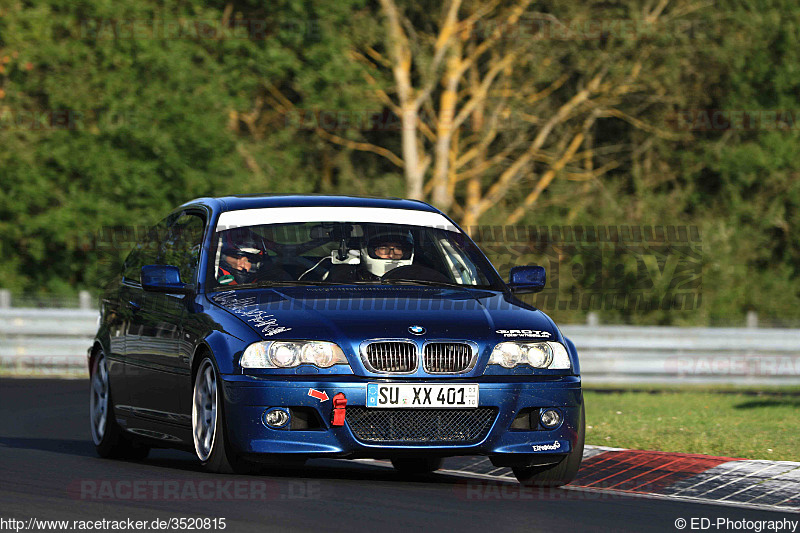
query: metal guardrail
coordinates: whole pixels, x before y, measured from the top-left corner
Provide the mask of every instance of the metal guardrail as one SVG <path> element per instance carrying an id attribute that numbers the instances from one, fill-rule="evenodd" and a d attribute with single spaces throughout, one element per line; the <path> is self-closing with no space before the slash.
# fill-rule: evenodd
<path id="1" fill-rule="evenodd" d="M 91 345 L 98 323 L 98 311 L 89 309 L 0 308 L 0 374 L 23 375 L 68 375 L 83 376 L 88 375 L 86 360 L 86 351 Z"/>
<path id="2" fill-rule="evenodd" d="M 800 329 L 714 328 L 651 327 L 647 326 L 596 326 L 568 325 L 561 328 L 563 334 L 572 340 L 578 349 L 584 383 L 614 382 L 625 383 L 646 382 L 800 385 Z"/>
<path id="3" fill-rule="evenodd" d="M 696 328 L 584 325 L 564 325 L 561 331 L 574 342 L 580 354 L 584 384 L 605 383 L 665 382 L 672 383 L 800 384 L 800 329 L 716 328 Z M 86 352 L 97 329 L 97 311 L 80 309 L 40 309 L 8 308 L 0 310 L 0 373 L 19 375 L 63 374 L 86 375 Z"/>

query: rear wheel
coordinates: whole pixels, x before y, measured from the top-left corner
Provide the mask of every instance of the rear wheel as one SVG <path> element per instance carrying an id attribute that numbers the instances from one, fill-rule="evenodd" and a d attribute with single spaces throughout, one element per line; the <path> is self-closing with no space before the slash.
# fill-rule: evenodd
<path id="1" fill-rule="evenodd" d="M 226 430 L 225 416 L 219 375 L 213 362 L 210 357 L 205 357 L 201 362 L 196 375 L 193 390 L 192 419 L 192 431 L 196 454 L 205 468 L 211 472 L 222 473 L 248 473 L 254 468 L 251 464 L 239 458 L 228 441 Z"/>
<path id="2" fill-rule="evenodd" d="M 585 408 L 582 402 L 577 428 L 578 434 L 576 444 L 571 452 L 557 465 L 545 466 L 512 467 L 512 469 L 519 482 L 523 485 L 541 487 L 557 487 L 570 483 L 576 476 L 582 460 L 585 436 Z"/>
<path id="3" fill-rule="evenodd" d="M 104 354 L 101 349 L 95 356 L 92 368 L 90 384 L 90 424 L 93 443 L 99 456 L 105 458 L 117 458 L 135 460 L 141 460 L 147 457 L 150 448 L 132 441 L 124 432 L 117 422 L 114 413 L 114 407 L 110 387 L 107 362 Z"/>
<path id="4" fill-rule="evenodd" d="M 441 468 L 443 464 L 443 458 L 398 458 L 391 460 L 393 467 L 400 473 L 411 475 L 415 475 L 431 473 Z"/>

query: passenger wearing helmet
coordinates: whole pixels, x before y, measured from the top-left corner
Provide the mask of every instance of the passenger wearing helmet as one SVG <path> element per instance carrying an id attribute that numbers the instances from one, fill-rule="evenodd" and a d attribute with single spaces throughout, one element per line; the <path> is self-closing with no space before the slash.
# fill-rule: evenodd
<path id="1" fill-rule="evenodd" d="M 361 252 L 361 263 L 364 269 L 376 277 L 380 278 L 390 271 L 398 267 L 412 265 L 414 253 L 413 238 L 410 233 L 396 233 L 387 232 L 375 235 L 368 240 Z"/>
<path id="2" fill-rule="evenodd" d="M 242 236 L 229 233 L 223 237 L 220 261 L 217 276 L 218 283 L 225 285 L 233 285 L 249 283 L 253 281 L 260 264 L 266 255 L 262 245 L 257 242 L 252 236 Z"/>

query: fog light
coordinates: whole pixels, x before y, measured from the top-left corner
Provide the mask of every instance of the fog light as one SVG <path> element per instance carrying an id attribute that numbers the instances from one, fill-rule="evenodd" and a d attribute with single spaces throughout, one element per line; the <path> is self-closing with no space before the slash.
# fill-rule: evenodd
<path id="1" fill-rule="evenodd" d="M 289 411 L 281 408 L 274 408 L 264 412 L 263 421 L 266 426 L 275 429 L 281 428 L 287 425 L 290 419 Z"/>
<path id="2" fill-rule="evenodd" d="M 559 412 L 553 409 L 547 409 L 542 411 L 540 418 L 541 422 L 543 426 L 550 429 L 558 426 L 561 422 L 562 418 Z"/>

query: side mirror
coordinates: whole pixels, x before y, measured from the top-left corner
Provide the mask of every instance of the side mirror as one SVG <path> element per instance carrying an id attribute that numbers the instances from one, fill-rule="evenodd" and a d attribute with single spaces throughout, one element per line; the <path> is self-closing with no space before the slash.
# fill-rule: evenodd
<path id="1" fill-rule="evenodd" d="M 545 268 L 541 266 L 521 266 L 519 267 L 513 267 L 510 272 L 510 282 L 508 285 L 512 292 L 518 294 L 539 292 L 545 287 L 546 279 L 546 275 Z"/>
<path id="2" fill-rule="evenodd" d="M 177 267 L 169 265 L 147 265 L 142 267 L 141 272 L 141 282 L 142 286 L 145 291 L 165 293 L 187 294 L 192 291 L 192 286 L 188 284 L 184 284 L 180 279 L 180 272 Z"/>

